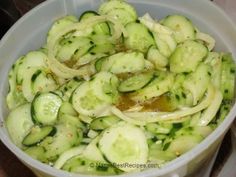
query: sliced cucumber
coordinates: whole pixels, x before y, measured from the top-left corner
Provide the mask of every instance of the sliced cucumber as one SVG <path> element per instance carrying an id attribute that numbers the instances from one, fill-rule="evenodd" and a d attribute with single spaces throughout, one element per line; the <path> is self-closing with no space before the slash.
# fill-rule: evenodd
<path id="1" fill-rule="evenodd" d="M 208 49 L 203 45 L 202 44 L 195 41 L 189 40 L 186 41 L 178 45 L 176 49 L 173 53 L 170 58 L 170 68 L 171 72 L 177 73 L 190 72 L 195 71 L 199 63 L 200 62 L 206 57 L 208 53 Z"/>
<path id="2" fill-rule="evenodd" d="M 22 92 L 22 91 L 17 89 L 17 90 L 12 91 L 8 93 L 6 98 L 7 106 L 10 110 L 14 109 L 19 106 L 24 104 L 28 102 L 27 101 L 24 96 Z M 19 86 L 18 86 L 19 88 L 21 87 Z"/>
<path id="3" fill-rule="evenodd" d="M 77 147 L 74 147 L 68 150 L 61 154 L 54 164 L 54 168 L 59 169 L 61 169 L 66 162 L 67 161 L 75 156 L 77 156 L 81 154 L 82 154 L 83 150 L 84 152 L 85 146 L 81 145 Z"/>
<path id="4" fill-rule="evenodd" d="M 11 111 L 6 120 L 6 126 L 10 136 L 12 140 L 18 147 L 22 147 L 22 141 L 26 135 L 30 132 L 30 130 L 33 125 L 32 118 L 31 119 L 30 109 L 31 105 L 28 103 L 27 103 L 16 108 Z"/>
<path id="5" fill-rule="evenodd" d="M 203 137 L 199 135 L 182 135 L 184 136 L 180 136 L 174 139 L 171 143 L 167 150 L 167 151 L 175 153 L 178 157 L 179 156 L 190 150 L 200 143 L 202 141 Z"/>
<path id="6" fill-rule="evenodd" d="M 145 61 L 144 56 L 142 53 L 138 52 L 133 52 L 127 53 L 121 52 L 111 56 L 106 60 L 102 63 L 101 71 L 109 71 L 115 74 L 126 73 L 133 73 L 138 72 L 143 70 L 145 66 Z"/>
<path id="7" fill-rule="evenodd" d="M 111 164 L 94 161 L 87 159 L 81 155 L 80 155 L 70 159 L 66 162 L 62 168 L 62 169 L 67 171 L 69 172 L 78 173 L 86 175 L 116 175 L 120 173 L 121 173 L 119 169 L 114 168 Z"/>
<path id="8" fill-rule="evenodd" d="M 209 52 L 207 58 L 205 59 L 205 63 L 211 66 L 212 70 L 211 75 L 211 81 L 216 88 L 220 88 L 221 82 L 222 65 L 222 56 L 224 55 L 216 52 Z"/>
<path id="9" fill-rule="evenodd" d="M 169 91 L 174 81 L 174 79 L 173 74 L 166 72 L 158 72 L 157 75 L 158 76 L 151 81 L 147 86 L 142 89 L 138 90 L 135 92 L 131 94 L 131 99 L 137 102 L 144 102 L 152 98 L 157 97 Z"/>
<path id="10" fill-rule="evenodd" d="M 84 115 L 91 116 L 97 116 L 103 112 L 109 105 L 109 103 L 105 102 L 97 97 L 94 93 L 95 92 L 91 89 L 90 84 L 89 82 L 85 82 L 79 86 L 74 92 L 72 96 L 72 104 L 76 111 Z"/>
<path id="11" fill-rule="evenodd" d="M 161 35 L 155 33 L 153 34 L 156 44 L 156 45 L 161 54 L 165 57 L 169 58 L 173 51 L 171 50 L 167 42 L 161 38 Z"/>
<path id="12" fill-rule="evenodd" d="M 196 35 L 196 39 L 203 41 L 205 46 L 207 46 L 208 50 L 211 51 L 214 49 L 216 41 L 215 40 L 215 39 L 208 34 L 203 33 L 198 31 Z"/>
<path id="13" fill-rule="evenodd" d="M 105 22 L 101 23 L 100 23 L 94 26 L 93 29 L 96 34 L 108 34 L 109 36 L 110 32 L 110 28 L 109 25 Z M 80 17 L 79 21 L 82 22 L 85 20 L 95 16 L 96 16 L 100 15 L 96 12 L 94 11 L 85 11 Z"/>
<path id="14" fill-rule="evenodd" d="M 93 92 L 97 98 L 108 103 L 114 103 L 117 101 L 118 97 L 118 93 L 117 88 L 119 84 L 119 82 L 118 78 L 114 74 L 107 72 L 100 72 L 94 76 L 90 82 L 90 86 L 93 91 Z"/>
<path id="15" fill-rule="evenodd" d="M 60 97 L 52 93 L 44 93 L 40 94 L 40 93 L 36 95 L 32 103 L 31 109 L 31 113 L 34 121 L 39 124 L 47 125 L 51 125 L 55 123 L 56 122 L 59 109 L 62 103 L 62 101 Z"/>
<path id="16" fill-rule="evenodd" d="M 120 21 L 124 26 L 132 22 L 135 22 L 137 19 L 137 17 L 133 17 L 129 12 L 124 10 L 125 9 L 115 9 L 111 11 L 110 11 L 107 13 L 106 14 L 110 16 L 114 17 Z"/>
<path id="17" fill-rule="evenodd" d="M 104 15 L 108 15 L 112 16 L 116 18 L 124 25 L 129 24 L 127 23 L 136 21 L 137 17 L 137 14 L 135 9 L 129 4 L 123 1 L 119 0 L 111 0 L 113 1 L 108 1 L 102 4 L 99 9 L 99 14 Z"/>
<path id="18" fill-rule="evenodd" d="M 35 126 L 34 128 L 33 126 L 29 134 L 23 139 L 22 144 L 26 146 L 33 146 L 39 143 L 45 138 L 48 136 L 53 136 L 56 132 L 56 131 L 55 127 L 51 126 L 42 126 L 44 127 Z"/>
<path id="19" fill-rule="evenodd" d="M 22 88 L 23 94 L 27 101 L 31 102 L 34 98 L 37 92 L 46 92 L 55 90 L 58 86 L 56 82 L 50 73 L 47 73 L 47 72 L 46 68 L 36 67 L 32 67 L 25 70 L 25 71 L 27 74 L 24 78 L 22 85 Z"/>
<path id="20" fill-rule="evenodd" d="M 85 129 L 87 129 L 85 125 L 80 121 L 78 113 L 76 112 L 71 103 L 67 102 L 63 102 L 59 110 L 58 115 L 58 123 L 66 124 L 70 124 L 75 126 L 84 131 L 88 131 Z"/>
<path id="21" fill-rule="evenodd" d="M 125 122 L 121 122 L 109 128 L 104 131 L 101 138 L 99 142 L 99 147 L 102 152 L 108 161 L 112 163 L 117 164 L 117 168 L 118 168 L 126 172 L 136 171 L 140 171 L 142 169 L 135 167 L 127 168 L 121 165 L 125 163 L 130 164 L 143 164 L 147 163 L 148 155 L 148 147 L 145 135 L 143 131 L 139 128 L 133 125 L 129 124 Z"/>
<path id="22" fill-rule="evenodd" d="M 76 66 L 80 67 L 84 65 L 88 64 L 100 58 L 107 56 L 107 54 L 103 53 L 96 53 L 90 52 L 92 53 L 88 53 L 83 56 L 77 61 Z M 92 47 L 91 50 L 93 49 Z M 94 47 L 96 47 L 95 45 Z"/>
<path id="23" fill-rule="evenodd" d="M 104 117 L 99 117 L 95 119 L 92 119 L 94 120 L 90 123 L 89 127 L 94 130 L 103 130 L 119 122 L 121 120 L 118 117 L 114 116 L 102 116 Z"/>
<path id="24" fill-rule="evenodd" d="M 91 17 L 99 15 L 97 12 L 93 11 L 87 11 L 83 12 L 80 16 L 79 21 L 81 21 L 91 18 Z"/>
<path id="25" fill-rule="evenodd" d="M 77 17 L 69 15 L 70 16 L 66 16 L 62 18 L 61 18 L 54 22 L 50 30 L 49 30 L 47 38 L 47 42 L 48 42 L 54 38 L 52 37 L 59 35 L 57 34 L 61 32 L 59 31 L 61 31 L 72 24 L 77 22 L 78 21 Z"/>
<path id="26" fill-rule="evenodd" d="M 57 83 L 55 79 L 55 77 L 52 73 L 47 71 L 48 70 L 40 69 L 38 70 L 32 75 L 31 80 L 31 85 L 33 93 L 34 94 L 40 91 L 41 92 L 46 92 L 54 90 L 58 87 Z"/>
<path id="27" fill-rule="evenodd" d="M 60 42 L 60 46 L 58 47 L 58 51 L 56 57 L 60 62 L 64 62 L 72 59 L 74 60 L 78 60 L 78 59 L 89 51 L 93 46 L 93 44 L 90 39 L 86 37 L 81 36 L 79 37 L 72 37 L 65 39 L 64 40 Z"/>
<path id="28" fill-rule="evenodd" d="M 151 81 L 153 77 L 153 73 L 151 72 L 147 72 L 149 73 L 143 73 L 135 75 L 121 82 L 118 88 L 119 91 L 122 92 L 130 92 L 138 90 L 144 87 Z"/>
<path id="29" fill-rule="evenodd" d="M 46 158 L 50 161 L 55 161 L 58 157 L 59 155 L 68 150 L 72 147 L 77 145 L 81 142 L 81 138 L 82 138 L 79 131 L 81 131 L 80 129 L 78 130 L 76 126 L 69 124 L 60 124 L 55 126 L 56 128 L 56 134 L 52 137 L 49 136 L 44 139 L 39 145 L 45 148 L 45 154 Z"/>
<path id="30" fill-rule="evenodd" d="M 82 154 L 84 158 L 85 157 L 87 159 L 94 161 L 105 163 L 107 164 L 108 162 L 104 159 L 103 155 L 98 147 L 98 143 L 100 139 L 100 136 L 98 136 L 92 140 L 87 146 L 83 152 Z"/>
<path id="31" fill-rule="evenodd" d="M 166 67 L 168 63 L 168 58 L 167 58 L 160 53 L 160 52 L 155 46 L 151 46 L 148 51 L 147 55 L 147 59 L 154 64 L 154 65 L 156 69 L 160 69 Z"/>
<path id="32" fill-rule="evenodd" d="M 82 81 L 76 78 L 74 78 L 64 84 L 59 88 L 58 89 L 57 91 L 56 89 L 56 93 L 60 92 L 59 93 L 60 98 L 61 97 L 63 101 L 70 101 L 70 99 L 72 95 L 72 94 L 77 87 L 82 83 Z"/>
<path id="33" fill-rule="evenodd" d="M 109 58 L 107 57 L 103 57 L 101 58 L 97 60 L 96 60 L 95 64 L 95 68 L 97 72 L 100 72 L 102 67 L 103 63 L 104 62 Z"/>
<path id="34" fill-rule="evenodd" d="M 24 78 L 28 75 L 28 71 L 27 73 L 26 70 L 32 67 L 46 67 L 46 63 L 47 55 L 45 53 L 38 51 L 34 51 L 30 52 L 23 58 L 21 60 L 19 63 L 19 64 L 16 75 L 17 79 L 17 83 L 20 84 L 22 83 Z"/>
<path id="35" fill-rule="evenodd" d="M 155 45 L 155 42 L 151 34 L 146 27 L 142 24 L 134 22 L 127 24 L 125 28 L 126 28 L 128 35 L 127 39 L 126 37 L 124 42 L 127 49 L 136 50 L 140 51 L 141 52 L 146 53 L 148 50 L 150 46 Z"/>
<path id="36" fill-rule="evenodd" d="M 196 105 L 201 98 L 203 97 L 207 89 L 211 78 L 210 77 L 211 69 L 209 65 L 204 64 L 200 63 L 195 72 L 192 73 L 187 76 L 186 77 L 184 82 L 183 83 L 183 88 L 190 92 L 192 94 L 193 100 L 193 105 Z"/>
<path id="37" fill-rule="evenodd" d="M 232 55 L 230 54 L 224 54 L 222 60 L 221 84 L 220 88 L 223 95 L 224 99 L 232 100 L 234 98 L 235 92 L 235 76 L 236 66 L 232 58 Z"/>
<path id="38" fill-rule="evenodd" d="M 162 165 L 169 161 L 170 161 L 176 158 L 177 157 L 175 153 L 168 151 L 159 150 L 154 148 L 150 148 L 149 155 L 149 159 L 152 163 L 156 163 L 158 165 Z"/>
<path id="39" fill-rule="evenodd" d="M 221 107 L 216 118 L 217 118 L 217 124 L 218 124 L 222 123 L 230 111 L 231 107 L 232 107 L 231 103 L 223 102 L 221 105 Z"/>
<path id="40" fill-rule="evenodd" d="M 14 63 L 8 75 L 9 87 L 9 91 L 6 98 L 6 102 L 9 109 L 11 110 L 27 102 L 22 92 L 22 86 L 18 84 L 17 83 L 17 79 L 16 81 L 18 67 L 20 63 L 23 59 L 23 57 L 22 57 L 18 59 L 15 64 Z"/>
<path id="41" fill-rule="evenodd" d="M 27 148 L 24 152 L 31 156 L 31 157 L 44 163 L 48 163 L 48 162 L 45 156 L 45 149 L 43 147 L 39 146 L 34 146 Z"/>
<path id="42" fill-rule="evenodd" d="M 185 17 L 181 15 L 169 15 L 164 19 L 162 20 L 162 24 L 170 28 L 175 31 L 175 38 L 178 43 L 182 42 L 186 40 L 194 40 L 196 35 L 195 32 L 194 26 L 193 26 L 191 21 Z"/>
<path id="43" fill-rule="evenodd" d="M 67 102 L 63 102 L 60 107 L 58 115 L 59 117 L 63 115 L 64 114 L 70 115 L 73 116 L 78 116 L 78 114 L 73 107 L 71 103 Z"/>
<path id="44" fill-rule="evenodd" d="M 114 54 L 115 52 L 115 46 L 113 44 L 109 43 L 105 43 L 103 44 L 97 45 L 92 48 L 91 48 L 89 52 L 92 54 L 97 54 L 101 53 L 108 54 Z"/>
<path id="45" fill-rule="evenodd" d="M 146 127 L 147 131 L 148 131 L 155 134 L 169 134 L 171 130 L 173 127 L 174 126 L 170 123 L 150 123 L 146 125 Z"/>

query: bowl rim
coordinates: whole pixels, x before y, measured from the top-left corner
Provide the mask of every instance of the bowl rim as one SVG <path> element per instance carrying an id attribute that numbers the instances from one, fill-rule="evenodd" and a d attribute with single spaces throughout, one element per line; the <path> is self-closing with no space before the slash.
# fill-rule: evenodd
<path id="1" fill-rule="evenodd" d="M 234 120 L 236 115 L 236 104 L 235 102 L 230 112 L 222 123 L 207 137 L 204 140 L 191 150 L 177 158 L 171 161 L 161 168 L 149 169 L 144 171 L 127 174 L 117 175 L 123 177 L 138 177 L 136 176 L 144 177 L 169 174 L 167 173 L 172 172 L 175 174 L 174 171 L 185 166 L 185 164 L 192 160 L 208 148 L 220 137 L 224 134 L 226 129 L 228 129 Z M 0 124 L 0 139 L 7 148 L 13 153 L 25 164 L 32 169 L 36 169 L 44 173 L 54 176 L 68 176 L 73 177 L 92 176 L 90 175 L 86 175 L 70 173 L 65 171 L 59 170 L 42 163 L 32 158 L 28 155 L 24 153 L 21 149 L 17 147 L 3 131 L 4 125 L 2 127 Z M 43 9 L 47 5 L 58 0 L 51 0 L 49 1 L 45 1 L 41 3 L 23 16 L 12 26 L 2 38 L 0 42 L 0 49 L 4 44 L 5 42 L 14 30 L 16 30 L 19 25 L 33 14 L 38 11 Z M 236 32 L 236 26 L 230 17 L 219 7 L 215 4 L 210 1 L 206 0 L 198 0 L 199 3 L 204 3 L 212 8 L 222 15 L 224 18 L 231 26 Z M 143 3 L 145 2 L 141 0 L 131 0 L 128 2 L 139 2 Z M 2 102 L 0 105 L 0 116 L 2 116 Z M 150 0 L 149 0 L 151 4 L 156 2 Z M 149 3 L 147 0 L 145 3 Z M 113 175 L 112 177 L 117 177 Z"/>

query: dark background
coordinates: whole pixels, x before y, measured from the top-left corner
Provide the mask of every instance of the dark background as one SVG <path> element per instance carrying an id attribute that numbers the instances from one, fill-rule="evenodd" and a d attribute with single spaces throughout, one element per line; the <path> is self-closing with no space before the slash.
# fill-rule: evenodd
<path id="1" fill-rule="evenodd" d="M 0 0 L 0 39 L 11 26 L 24 14 L 35 6 L 44 1 L 45 0 Z M 0 177 L 35 177 L 35 175 L 16 158 L 15 155 L 10 152 L 0 141 Z M 230 154 L 232 150 L 231 146 L 231 142 L 230 133 L 227 133 L 227 134 L 224 140 L 220 149 L 219 154 L 214 165 L 211 175 L 211 177 L 217 176 L 217 174 L 220 170 Z"/>

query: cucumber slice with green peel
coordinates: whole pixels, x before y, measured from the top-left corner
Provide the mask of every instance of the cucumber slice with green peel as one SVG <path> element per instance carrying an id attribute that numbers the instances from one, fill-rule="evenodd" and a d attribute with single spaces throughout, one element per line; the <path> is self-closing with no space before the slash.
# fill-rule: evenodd
<path id="1" fill-rule="evenodd" d="M 31 156 L 31 157 L 44 163 L 48 163 L 48 161 L 45 156 L 45 149 L 43 147 L 39 146 L 34 146 L 30 147 L 23 151 L 26 153 Z"/>
<path id="2" fill-rule="evenodd" d="M 236 66 L 234 62 L 231 54 L 225 54 L 222 59 L 221 76 L 221 82 L 220 89 L 223 95 L 224 100 L 225 99 L 232 100 L 234 98 L 235 94 L 235 80 Z"/>
<path id="3" fill-rule="evenodd" d="M 147 131 L 148 131 L 155 134 L 169 134 L 172 128 L 173 128 L 173 124 L 169 123 L 150 123 L 146 125 L 146 127 Z"/>
<path id="4" fill-rule="evenodd" d="M 125 122 L 121 122 L 107 129 L 103 132 L 100 140 L 99 141 L 99 147 L 101 151 L 104 155 L 106 159 L 110 162 L 114 164 L 117 164 L 117 168 L 118 168 L 126 172 L 139 171 L 142 169 L 135 167 L 127 168 L 121 165 L 126 163 L 129 164 L 146 164 L 148 159 L 148 147 L 145 135 L 142 129 L 130 124 L 128 124 Z"/>
<path id="5" fill-rule="evenodd" d="M 137 102 L 144 102 L 148 100 L 159 96 L 169 91 L 174 81 L 174 77 L 172 73 L 164 72 L 159 72 L 158 77 L 154 78 L 147 86 L 141 89 L 136 91 L 136 92 L 129 94 L 131 95 L 131 99 Z"/>
<path id="6" fill-rule="evenodd" d="M 48 33 L 47 39 L 47 43 L 48 42 L 52 40 L 54 36 L 57 36 L 60 32 L 61 31 L 72 24 L 77 23 L 75 22 L 79 22 L 78 21 L 77 17 L 71 15 L 67 15 L 69 16 L 66 16 L 55 21 L 50 29 Z"/>
<path id="7" fill-rule="evenodd" d="M 168 64 L 168 58 L 167 58 L 161 54 L 159 50 L 154 46 L 151 46 L 148 51 L 147 56 L 147 60 L 148 60 L 153 63 L 156 69 L 159 69 L 167 66 Z"/>
<path id="8" fill-rule="evenodd" d="M 100 23 L 94 26 L 93 29 L 96 34 L 108 34 L 109 36 L 110 32 L 110 28 L 108 24 L 109 23 L 103 22 L 101 23 Z M 85 20 L 95 16 L 99 16 L 99 14 L 97 12 L 93 11 L 86 11 L 82 14 L 81 15 L 79 21 L 82 22 Z"/>
<path id="9" fill-rule="evenodd" d="M 212 133 L 214 129 L 212 127 L 208 126 L 196 126 L 196 124 L 193 128 L 193 134 L 198 134 L 202 136 L 204 138 L 205 138 L 210 134 Z"/>
<path id="10" fill-rule="evenodd" d="M 69 81 L 60 86 L 57 90 L 54 91 L 54 93 L 59 95 L 62 99 L 63 101 L 68 102 L 69 102 L 72 95 L 74 91 L 82 82 L 83 81 L 77 78 L 74 78 Z"/>
<path id="11" fill-rule="evenodd" d="M 138 16 L 137 17 L 137 13 L 133 6 L 123 1 L 119 0 L 111 0 L 113 1 L 108 1 L 102 4 L 99 8 L 99 14 L 102 15 L 107 15 L 112 16 L 116 18 L 124 25 L 128 24 L 128 23 L 136 21 Z"/>
<path id="12" fill-rule="evenodd" d="M 86 130 L 86 126 L 80 121 L 79 116 L 75 109 L 73 107 L 71 103 L 67 102 L 63 102 L 59 110 L 58 115 L 58 123 L 65 124 L 70 124 L 75 126 L 83 130 L 84 131 Z"/>
<path id="13" fill-rule="evenodd" d="M 208 65 L 202 63 L 196 68 L 195 72 L 191 73 L 192 74 L 187 75 L 184 81 L 182 86 L 183 88 L 191 93 L 193 98 L 193 105 L 196 105 L 198 102 L 204 95 L 208 87 L 209 83 L 211 79 L 210 72 L 211 74 L 211 67 Z"/>
<path id="14" fill-rule="evenodd" d="M 87 128 L 85 124 L 83 124 L 79 118 L 79 116 L 74 116 L 67 114 L 60 114 L 62 115 L 58 116 L 58 122 L 59 124 L 72 125 L 76 126 L 77 128 L 82 130 L 84 133 L 87 129 Z"/>
<path id="15" fill-rule="evenodd" d="M 129 12 L 124 10 L 125 9 L 115 9 L 107 13 L 107 15 L 114 17 L 120 21 L 124 26 L 132 22 L 134 22 L 138 19 L 135 17 L 131 16 Z"/>
<path id="16" fill-rule="evenodd" d="M 149 73 L 143 73 L 135 75 L 121 82 L 118 88 L 119 91 L 122 92 L 130 92 L 138 90 L 144 87 L 152 80 L 154 75 L 153 74 L 152 72 L 147 72 Z"/>
<path id="17" fill-rule="evenodd" d="M 90 86 L 93 91 L 94 95 L 101 100 L 106 102 L 109 103 L 114 103 L 117 101 L 118 97 L 118 93 L 117 88 L 119 84 L 119 81 L 116 75 L 112 74 L 113 73 L 102 71 L 104 72 L 100 72 L 94 76 L 90 82 Z"/>
<path id="18" fill-rule="evenodd" d="M 133 52 L 127 53 L 121 52 L 110 56 L 107 60 L 105 60 L 102 64 L 101 70 L 104 71 L 108 71 L 115 74 L 126 73 L 133 73 L 142 71 L 145 67 L 145 59 L 143 54 L 139 52 Z"/>
<path id="19" fill-rule="evenodd" d="M 68 150 L 74 146 L 76 146 L 80 144 L 82 137 L 82 133 L 81 129 L 77 129 L 79 128 L 74 125 L 68 124 L 59 124 L 55 126 L 56 130 L 56 134 L 55 135 L 51 137 L 51 136 L 46 137 L 40 144 L 44 149 L 45 147 L 45 157 L 50 161 L 55 161 L 58 157 L 59 155 Z"/>
<path id="20" fill-rule="evenodd" d="M 91 129 L 96 130 L 103 130 L 119 122 L 121 119 L 115 116 L 102 116 L 104 117 L 99 117 L 95 119 L 93 119 L 89 126 Z"/>
<path id="21" fill-rule="evenodd" d="M 62 103 L 62 102 L 61 98 L 53 93 L 38 93 L 35 97 L 32 103 L 31 110 L 32 117 L 35 123 L 40 124 L 47 125 L 51 125 L 55 123 L 56 122 L 59 109 Z"/>
<path id="22" fill-rule="evenodd" d="M 95 94 L 93 90 L 90 86 L 90 84 L 89 82 L 85 82 L 79 86 L 74 92 L 72 96 L 72 104 L 75 110 L 80 113 L 87 116 L 91 116 L 93 117 L 97 116 L 103 112 L 109 105 L 110 104 L 98 98 Z"/>
<path id="23" fill-rule="evenodd" d="M 71 103 L 67 102 L 63 102 L 60 107 L 59 111 L 58 116 L 65 114 L 73 116 L 78 116 L 78 114 L 74 108 L 73 107 Z"/>
<path id="24" fill-rule="evenodd" d="M 171 54 L 176 48 L 177 46 L 177 43 L 173 36 L 174 35 L 163 34 L 159 34 L 161 35 L 158 35 L 160 39 L 166 43 L 167 44 L 170 51 Z"/>
<path id="25" fill-rule="evenodd" d="M 30 107 L 32 106 L 28 103 L 27 103 L 16 108 L 11 111 L 6 120 L 6 126 L 10 136 L 13 142 L 19 147 L 23 147 L 22 142 L 22 141 L 26 135 L 30 132 L 31 126 L 32 128 L 34 124 L 33 124 L 30 112 Z"/>
<path id="26" fill-rule="evenodd" d="M 125 27 L 127 31 L 128 35 L 127 39 L 126 37 L 124 43 L 126 48 L 128 49 L 135 50 L 145 53 L 147 52 L 150 46 L 155 45 L 155 42 L 152 35 L 144 25 L 140 23 L 133 22 L 128 24 Z"/>
<path id="27" fill-rule="evenodd" d="M 105 163 L 106 163 L 108 162 L 104 159 L 103 155 L 98 147 L 98 143 L 100 139 L 100 136 L 98 136 L 92 140 L 86 147 L 82 154 L 84 158 L 85 157 L 87 159 L 94 161 Z"/>
<path id="28" fill-rule="evenodd" d="M 7 94 L 6 100 L 7 106 L 10 110 L 14 109 L 19 106 L 24 104 L 28 102 L 27 101 L 24 96 L 22 92 L 23 91 L 14 90 L 16 91 L 12 91 Z M 19 87 L 20 89 L 20 86 Z"/>
<path id="29" fill-rule="evenodd" d="M 159 164 L 160 165 L 165 164 L 165 163 L 170 161 L 176 158 L 177 157 L 175 153 L 167 151 L 159 150 L 152 148 L 150 148 L 149 153 L 149 160 L 154 163 L 156 163 L 157 167 L 156 165 L 157 168 Z"/>
<path id="30" fill-rule="evenodd" d="M 228 102 L 230 103 L 225 102 L 227 103 L 223 102 L 221 105 L 219 112 L 216 114 L 218 114 L 217 117 L 217 121 L 216 119 L 217 123 L 218 124 L 222 123 L 230 111 L 232 106 L 232 103 Z"/>
<path id="31" fill-rule="evenodd" d="M 39 69 L 32 75 L 31 79 L 31 83 L 33 94 L 34 94 L 40 91 L 41 92 L 46 92 L 54 90 L 58 87 L 57 83 L 55 79 L 55 76 L 51 73 L 44 69 Z"/>
<path id="32" fill-rule="evenodd" d="M 170 57 L 170 71 L 176 73 L 191 72 L 195 71 L 199 63 L 206 57 L 208 53 L 208 49 L 202 44 L 198 42 L 190 40 L 188 40 L 178 45 L 175 51 L 174 51 Z"/>
<path id="33" fill-rule="evenodd" d="M 75 156 L 77 156 L 81 154 L 82 154 L 83 150 L 84 152 L 85 146 L 81 145 L 77 147 L 74 147 L 68 150 L 61 154 L 54 164 L 54 166 L 53 167 L 57 169 L 61 169 L 66 162 L 67 161 Z"/>
<path id="34" fill-rule="evenodd" d="M 156 44 L 156 45 L 160 53 L 165 57 L 169 58 L 173 51 L 171 50 L 167 42 L 160 37 L 162 35 L 160 35 L 156 33 L 153 34 Z"/>
<path id="35" fill-rule="evenodd" d="M 17 83 L 20 84 L 22 83 L 24 79 L 28 74 L 28 72 L 26 72 L 26 70 L 32 67 L 47 67 L 46 63 L 47 57 L 48 56 L 44 53 L 39 51 L 31 51 L 33 52 L 29 52 L 24 58 L 23 57 L 19 63 L 17 71 L 16 70 Z"/>
<path id="36" fill-rule="evenodd" d="M 89 51 L 91 54 L 97 54 L 101 53 L 108 54 L 114 54 L 115 52 L 115 46 L 113 44 L 109 43 L 105 43 L 103 44 L 97 45 L 91 48 Z"/>
<path id="37" fill-rule="evenodd" d="M 8 76 L 9 88 L 9 92 L 14 92 L 16 90 L 16 86 L 19 85 L 20 85 L 17 81 L 17 77 L 18 67 L 23 63 L 24 57 L 23 55 L 22 57 L 21 57 L 14 63 L 9 71 Z"/>
<path id="38" fill-rule="evenodd" d="M 177 42 L 180 43 L 186 40 L 194 40 L 196 38 L 196 34 L 195 29 L 191 21 L 185 17 L 181 15 L 170 15 L 163 19 L 162 22 L 163 25 L 168 27 L 175 31 L 174 35 Z"/>
<path id="39" fill-rule="evenodd" d="M 110 35 L 100 34 L 94 34 L 90 36 L 91 40 L 95 43 L 94 44 L 98 45 L 105 44 L 114 44 L 117 42 L 113 40 L 115 39 L 112 39 Z"/>
<path id="40" fill-rule="evenodd" d="M 89 53 L 88 53 L 83 56 L 77 61 L 76 66 L 79 67 L 83 66 L 90 63 L 90 64 L 94 61 L 100 58 L 107 56 L 107 54 L 103 53 L 95 53 L 91 52 Z M 96 51 L 98 49 L 99 51 L 99 46 L 96 50 L 95 48 Z M 93 49 L 92 47 L 91 50 Z M 105 48 L 104 51 L 106 50 Z"/>
<path id="41" fill-rule="evenodd" d="M 86 175 L 117 175 L 121 173 L 121 171 L 116 168 L 115 168 L 111 165 L 112 164 L 95 161 L 90 160 L 85 157 L 82 156 L 84 155 L 79 155 L 70 159 L 63 165 L 62 170 L 63 170 L 74 173 L 78 173 Z"/>
<path id="42" fill-rule="evenodd" d="M 95 68 L 97 72 L 100 72 L 102 67 L 103 63 L 104 62 L 109 58 L 107 57 L 103 57 L 101 58 L 97 60 L 96 60 L 95 64 Z"/>
<path id="43" fill-rule="evenodd" d="M 23 59 L 23 57 L 22 57 L 18 59 L 14 65 L 13 63 L 11 70 L 9 72 L 8 77 L 9 87 L 9 91 L 6 98 L 7 107 L 11 110 L 21 105 L 26 103 L 27 102 L 22 92 L 22 87 L 21 85 L 17 83 L 16 76 L 17 78 L 17 72 L 19 64 Z"/>
<path id="44" fill-rule="evenodd" d="M 72 37 L 65 39 L 64 40 L 60 42 L 60 46 L 58 46 L 56 57 L 60 62 L 64 62 L 72 59 L 74 60 L 78 60 L 78 59 L 89 51 L 92 46 L 93 48 L 93 44 L 89 38 L 80 36 L 81 37 Z"/>
<path id="45" fill-rule="evenodd" d="M 55 127 L 51 126 L 42 126 L 44 127 L 35 126 L 34 128 L 33 126 L 29 134 L 23 139 L 22 144 L 26 146 L 33 146 L 39 143 L 45 138 L 48 136 L 53 136 L 56 132 L 56 131 Z"/>
<path id="46" fill-rule="evenodd" d="M 167 150 L 167 151 L 175 153 L 178 157 L 179 156 L 190 150 L 199 144 L 203 139 L 203 137 L 199 135 L 182 135 L 184 136 L 180 136 L 174 139 L 169 146 Z"/>
<path id="47" fill-rule="evenodd" d="M 80 15 L 79 22 L 80 20 L 80 22 L 92 17 L 100 15 L 96 12 L 94 11 L 86 11 L 84 12 Z"/>
<path id="48" fill-rule="evenodd" d="M 32 102 L 32 101 L 37 93 L 38 92 L 46 92 L 55 90 L 58 86 L 51 73 L 47 73 L 47 69 L 46 68 L 36 67 L 32 67 L 27 69 L 24 71 L 28 74 L 26 75 L 25 76 L 22 85 L 22 91 L 24 96 L 28 102 Z"/>

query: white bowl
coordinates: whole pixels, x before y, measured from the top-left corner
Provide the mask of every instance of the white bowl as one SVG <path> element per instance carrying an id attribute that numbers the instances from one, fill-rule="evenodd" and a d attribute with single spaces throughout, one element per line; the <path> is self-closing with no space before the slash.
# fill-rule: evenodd
<path id="1" fill-rule="evenodd" d="M 20 19 L 7 33 L 2 39 L 0 45 L 0 77 L 1 81 L 0 90 L 0 137 L 2 141 L 16 156 L 39 176 L 49 177 L 78 177 L 86 175 L 73 174 L 55 169 L 51 167 L 33 159 L 27 155 L 12 143 L 6 130 L 5 126 L 1 126 L 7 114 L 5 99 L 8 88 L 7 78 L 8 72 L 11 66 L 18 57 L 32 50 L 38 49 L 40 47 L 45 43 L 47 32 L 54 20 L 65 15 L 70 14 L 78 16 L 84 11 L 90 9 L 96 9 L 100 3 L 100 0 L 50 0 L 43 3 L 35 8 Z M 232 22 L 223 11 L 207 0 L 144 0 L 129 0 L 135 6 L 138 11 L 140 16 L 147 12 L 158 19 L 162 18 L 167 15 L 176 13 L 185 15 L 190 18 L 197 27 L 203 31 L 212 35 L 216 40 L 216 50 L 231 52 L 236 60 L 236 28 Z M 191 174 L 198 169 L 202 167 L 215 152 L 218 146 L 221 142 L 225 134 L 233 121 L 236 114 L 236 106 L 235 104 L 231 111 L 228 115 L 223 123 L 210 135 L 195 148 L 178 158 L 170 162 L 164 167 L 160 169 L 152 169 L 137 173 L 120 175 L 123 177 L 132 177 L 183 176 Z"/>

